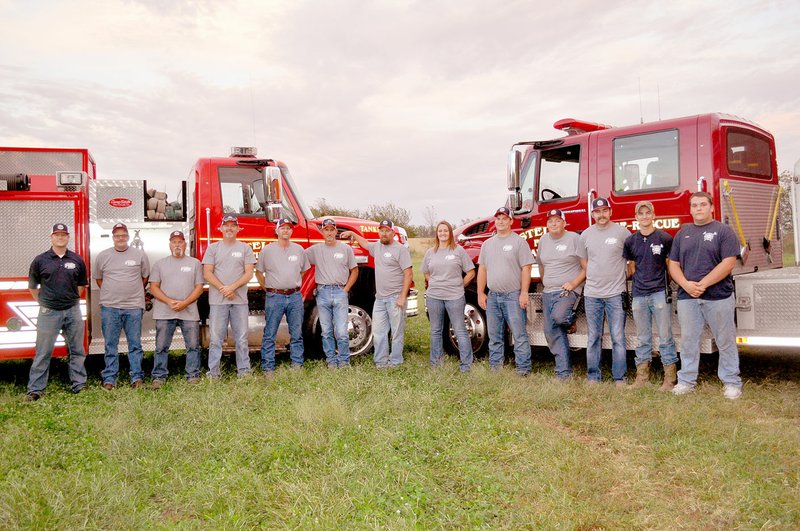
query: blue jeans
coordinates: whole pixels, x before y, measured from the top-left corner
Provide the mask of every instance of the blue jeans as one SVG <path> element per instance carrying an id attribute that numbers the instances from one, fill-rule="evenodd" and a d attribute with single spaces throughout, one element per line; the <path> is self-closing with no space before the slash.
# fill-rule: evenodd
<path id="1" fill-rule="evenodd" d="M 667 303 L 665 291 L 633 297 L 632 307 L 638 341 L 636 349 L 635 363 L 638 365 L 652 361 L 652 322 L 655 317 L 659 340 L 659 349 L 661 360 L 664 366 L 677 363 L 678 359 L 672 332 L 672 313 L 671 304 Z"/>
<path id="2" fill-rule="evenodd" d="M 143 381 L 144 375 L 142 368 L 143 352 L 141 344 L 141 329 L 143 309 L 139 308 L 123 309 L 101 306 L 101 327 L 105 343 L 105 367 L 101 374 L 103 383 L 110 383 L 116 386 L 119 369 L 119 362 L 118 345 L 121 331 L 124 330 L 128 346 L 128 357 L 130 368 L 130 382 Z"/>
<path id="3" fill-rule="evenodd" d="M 449 330 L 444 330 L 444 317 L 446 312 L 457 339 L 460 358 L 460 371 L 466 372 L 470 370 L 473 360 L 472 344 L 467 331 L 464 317 L 465 303 L 465 296 L 452 300 L 443 300 L 430 297 L 426 299 L 427 310 L 430 323 L 430 364 L 437 367 L 443 363 L 443 342 L 444 334 L 449 334 Z"/>
<path id="4" fill-rule="evenodd" d="M 51 357 L 58 335 L 62 331 L 68 352 L 68 368 L 72 392 L 78 392 L 86 385 L 87 375 L 84 365 L 85 360 L 84 339 L 84 327 L 79 304 L 65 310 L 54 310 L 40 306 L 37 323 L 35 354 L 29 373 L 28 393 L 43 393 L 48 382 Z"/>
<path id="5" fill-rule="evenodd" d="M 573 291 L 562 297 L 560 291 L 542 292 L 542 300 L 544 327 L 544 332 L 549 348 L 555 359 L 555 374 L 560 379 L 566 379 L 571 377 L 573 373 L 571 363 L 567 330 L 572 326 L 576 318 L 574 309 L 579 299 L 579 295 Z"/>
<path id="6" fill-rule="evenodd" d="M 531 348 L 528 340 L 526 328 L 527 315 L 525 310 L 520 307 L 519 302 L 520 291 L 501 293 L 489 291 L 487 302 L 486 314 L 489 339 L 489 360 L 490 368 L 495 369 L 501 368 L 504 360 L 504 336 L 506 324 L 511 331 L 514 347 L 516 371 L 521 374 L 529 374 L 532 368 L 531 353 Z"/>
<path id="7" fill-rule="evenodd" d="M 340 286 L 317 286 L 316 302 L 322 338 L 322 344 L 328 366 L 340 367 L 349 365 L 349 356 L 350 352 L 348 328 L 348 315 L 349 303 L 348 296 Z"/>
<path id="8" fill-rule="evenodd" d="M 612 376 L 614 381 L 623 381 L 627 375 L 627 368 L 625 334 L 624 330 L 626 316 L 623 307 L 622 294 L 606 298 L 597 298 L 585 296 L 584 303 L 588 328 L 587 351 L 587 379 L 595 381 L 601 381 L 600 359 L 601 359 L 604 318 L 607 318 L 612 341 Z"/>
<path id="9" fill-rule="evenodd" d="M 168 375 L 168 356 L 175 329 L 179 326 L 184 339 L 186 350 L 186 362 L 185 369 L 187 378 L 198 378 L 200 373 L 199 328 L 199 321 L 176 319 L 156 319 L 156 350 L 154 356 L 154 367 L 152 373 L 152 380 L 165 380 Z"/>
<path id="10" fill-rule="evenodd" d="M 265 306 L 265 323 L 261 351 L 261 367 L 264 372 L 275 371 L 275 340 L 282 318 L 285 314 L 290 336 L 290 356 L 292 366 L 302 366 L 304 361 L 304 348 L 302 334 L 302 329 L 304 310 L 302 294 L 298 291 L 288 295 L 267 292 Z"/>
<path id="11" fill-rule="evenodd" d="M 377 367 L 383 368 L 402 364 L 404 360 L 403 355 L 405 319 L 405 307 L 401 308 L 396 305 L 398 294 L 384 298 L 376 298 L 373 307 L 372 319 L 373 323 L 374 362 Z M 391 353 L 389 349 L 389 334 L 391 330 Z"/>
<path id="12" fill-rule="evenodd" d="M 248 340 L 248 318 L 249 312 L 247 304 L 212 304 L 209 311 L 209 330 L 210 334 L 209 351 L 209 374 L 213 377 L 220 377 L 220 365 L 222 354 L 222 346 L 227 333 L 229 322 L 235 343 L 235 351 L 237 370 L 238 375 L 247 375 L 250 371 L 250 364 Z"/>
<path id="13" fill-rule="evenodd" d="M 700 356 L 700 339 L 704 324 L 708 323 L 719 351 L 718 375 L 722 383 L 742 387 L 739 371 L 739 356 L 736 341 L 736 329 L 734 320 L 735 310 L 734 295 L 722 300 L 685 299 L 678 301 L 678 313 L 681 330 L 681 350 L 680 354 L 681 368 L 678 372 L 678 382 L 692 386 L 696 385 Z"/>

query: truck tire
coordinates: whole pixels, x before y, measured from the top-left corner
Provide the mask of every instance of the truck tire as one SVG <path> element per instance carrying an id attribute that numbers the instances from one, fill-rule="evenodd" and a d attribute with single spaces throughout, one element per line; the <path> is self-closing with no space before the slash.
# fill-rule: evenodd
<path id="1" fill-rule="evenodd" d="M 465 318 L 468 334 L 471 340 L 472 344 L 473 353 L 475 357 L 481 357 L 485 355 L 488 350 L 488 334 L 486 320 L 485 311 L 478 306 L 476 302 L 468 300 L 465 307 Z M 445 315 L 445 328 L 447 332 L 443 334 L 443 345 L 446 352 L 453 355 L 458 356 L 459 354 L 456 338 L 448 319 Z"/>
<path id="2" fill-rule="evenodd" d="M 348 330 L 350 342 L 350 356 L 360 356 L 366 354 L 372 349 L 373 343 L 371 314 L 357 301 L 351 301 L 348 310 Z M 309 318 L 306 323 L 307 353 L 319 353 L 319 356 L 324 358 L 324 353 L 322 349 L 321 330 L 319 323 L 317 307 L 315 305 L 309 314 Z"/>

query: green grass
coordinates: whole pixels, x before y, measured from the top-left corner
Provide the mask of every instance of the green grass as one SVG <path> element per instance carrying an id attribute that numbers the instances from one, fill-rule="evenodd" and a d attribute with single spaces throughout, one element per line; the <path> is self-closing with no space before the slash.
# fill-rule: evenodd
<path id="1" fill-rule="evenodd" d="M 159 392 L 122 387 L 110 394 L 99 389 L 100 358 L 90 359 L 90 388 L 80 395 L 70 395 L 64 361 L 55 361 L 47 396 L 33 404 L 21 403 L 29 362 L 0 363 L 0 528 L 376 528 L 486 527 L 521 528 L 797 528 L 800 524 L 800 362 L 797 352 L 783 355 L 746 352 L 741 356 L 746 395 L 737 403 L 722 399 L 714 356 L 703 357 L 699 391 L 684 397 L 665 396 L 653 388 L 620 392 L 608 384 L 590 388 L 579 379 L 567 384 L 554 382 L 550 355 L 536 350 L 533 376 L 522 379 L 509 370 L 491 374 L 482 362 L 470 374 L 461 375 L 453 358 L 440 371 L 428 368 L 427 322 L 423 314 L 407 322 L 406 365 L 390 371 L 377 371 L 363 358 L 350 371 L 328 371 L 319 360 L 296 372 L 281 366 L 274 379 L 235 380 L 229 358 L 225 379 L 191 386 L 175 376 Z M 176 375 L 183 360 L 176 356 L 170 371 Z M 578 373 L 584 375 L 580 352 L 575 355 Z"/>

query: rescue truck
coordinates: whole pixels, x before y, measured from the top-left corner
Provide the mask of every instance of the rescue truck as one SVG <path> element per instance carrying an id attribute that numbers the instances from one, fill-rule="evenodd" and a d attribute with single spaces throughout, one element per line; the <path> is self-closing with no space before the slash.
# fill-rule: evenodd
<path id="1" fill-rule="evenodd" d="M 567 135 L 558 138 L 514 143 L 509 154 L 507 178 L 508 206 L 514 210 L 513 231 L 526 239 L 535 255 L 539 238 L 546 233 L 547 211 L 556 208 L 566 213 L 567 229 L 579 233 L 592 223 L 590 203 L 597 197 L 609 198 L 613 220 L 633 231 L 638 229 L 633 206 L 640 200 L 652 201 L 656 215 L 655 226 L 674 235 L 684 223 L 692 223 L 688 197 L 698 189 L 713 196 L 714 218 L 733 227 L 742 249 L 734 273 L 738 343 L 761 346 L 800 346 L 800 267 L 783 267 L 783 235 L 780 228 L 780 188 L 773 135 L 757 125 L 736 116 L 713 113 L 618 127 L 571 119 L 558 120 L 553 126 Z M 485 313 L 478 305 L 475 282 L 468 290 L 465 316 L 476 353 L 486 352 L 488 342 Z M 483 243 L 494 234 L 494 218 L 485 218 L 457 228 L 457 239 L 476 263 Z M 527 327 L 532 346 L 547 346 L 542 327 L 541 287 L 538 266 L 533 264 Z M 576 333 L 569 335 L 571 347 L 587 347 L 587 326 L 581 303 Z M 635 348 L 635 330 L 629 310 L 626 330 L 627 348 Z M 708 329 L 701 342 L 704 353 L 716 350 Z M 790 192 L 796 220 L 798 189 L 794 184 Z M 444 338 L 446 349 L 456 351 L 454 337 Z M 610 337 L 606 332 L 602 347 L 611 348 Z M 673 316 L 676 308 L 677 292 L 673 282 Z M 681 336 L 674 318 L 676 341 Z"/>
<path id="2" fill-rule="evenodd" d="M 297 223 L 291 239 L 304 247 L 324 241 L 320 229 L 321 219 L 316 219 L 304 201 L 285 163 L 268 158 L 257 158 L 256 148 L 233 148 L 230 157 L 199 158 L 185 181 L 175 180 L 170 186 L 178 192 L 172 199 L 143 180 L 98 180 L 95 162 L 88 149 L 0 148 L 0 225 L 0 241 L 5 246 L 0 256 L 0 359 L 32 358 L 35 353 L 36 325 L 39 307 L 28 291 L 28 269 L 33 258 L 50 247 L 49 233 L 53 223 L 68 223 L 71 232 L 70 247 L 84 258 L 91 278 L 92 261 L 99 252 L 112 246 L 111 229 L 116 222 L 125 222 L 131 235 L 130 245 L 144 249 L 152 263 L 169 254 L 168 237 L 173 229 L 185 232 L 191 255 L 201 259 L 210 244 L 223 238 L 218 229 L 225 214 L 236 214 L 242 228 L 237 237 L 251 246 L 256 254 L 268 243 L 276 240 L 273 221 L 286 217 Z M 374 262 L 365 249 L 353 246 L 359 269 L 358 281 L 351 292 L 348 327 L 352 355 L 364 354 L 372 348 L 372 307 L 374 299 Z M 304 276 L 301 289 L 305 303 L 304 333 L 309 354 L 321 353 L 313 268 Z M 81 305 L 87 324 L 87 353 L 96 354 L 104 351 L 100 320 L 99 289 L 92 280 Z M 249 343 L 252 350 L 260 349 L 264 319 L 264 293 L 254 279 L 248 284 L 249 316 Z M 378 240 L 378 223 L 361 219 L 334 216 L 339 231 L 352 230 L 371 240 Z M 155 324 L 148 308 L 143 318 L 142 337 L 144 350 L 155 350 Z M 208 305 L 207 290 L 198 302 L 201 316 L 201 344 L 208 347 Z M 417 292 L 412 288 L 408 301 L 407 316 L 417 315 Z M 276 342 L 282 347 L 289 345 L 285 319 Z M 63 338 L 59 337 L 54 356 L 66 355 Z M 183 338 L 176 332 L 173 349 L 183 348 Z M 120 352 L 127 352 L 126 340 L 120 339 Z M 234 350 L 230 336 L 225 343 L 226 350 Z M 405 243 L 398 231 L 395 238 Z"/>

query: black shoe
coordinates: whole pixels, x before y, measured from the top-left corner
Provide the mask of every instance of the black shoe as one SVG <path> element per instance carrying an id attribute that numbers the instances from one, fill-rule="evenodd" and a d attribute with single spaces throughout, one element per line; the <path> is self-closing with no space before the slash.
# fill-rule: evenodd
<path id="1" fill-rule="evenodd" d="M 78 394 L 81 393 L 84 389 L 84 387 L 82 387 L 72 390 L 73 395 L 74 394 Z"/>
<path id="2" fill-rule="evenodd" d="M 36 392 L 29 392 L 24 396 L 23 401 L 26 402 L 32 402 L 36 401 L 40 399 L 42 395 L 40 393 Z"/>

